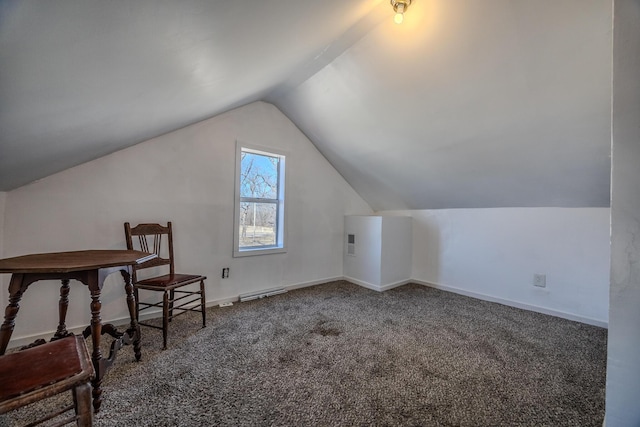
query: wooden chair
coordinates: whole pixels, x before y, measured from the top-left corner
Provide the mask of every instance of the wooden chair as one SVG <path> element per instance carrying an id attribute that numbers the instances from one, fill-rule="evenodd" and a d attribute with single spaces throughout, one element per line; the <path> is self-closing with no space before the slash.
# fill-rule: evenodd
<path id="1" fill-rule="evenodd" d="M 91 426 L 93 421 L 91 382 L 95 372 L 83 337 L 71 335 L 61 339 L 0 356 L 0 415 L 43 399 L 71 390 L 73 397 L 73 404 L 43 418 L 30 425 L 35 425 L 52 419 L 74 408 L 75 416 L 65 418 L 54 426 L 61 426 L 75 421 L 78 426 Z"/>
<path id="2" fill-rule="evenodd" d="M 166 227 L 159 224 L 142 224 L 132 227 L 127 221 L 124 225 L 127 245 L 128 250 L 134 249 L 156 254 L 157 258 L 138 265 L 133 266 L 133 280 L 136 305 L 136 315 L 139 324 L 163 330 L 163 350 L 167 347 L 168 324 L 173 318 L 190 311 L 201 312 L 203 328 L 206 326 L 205 296 L 204 281 L 207 277 L 199 275 L 179 274 L 175 273 L 173 243 L 172 225 L 169 221 Z M 155 307 L 162 307 L 162 327 L 147 323 L 140 322 L 140 312 Z M 138 275 L 139 270 L 155 267 L 165 266 L 169 265 L 169 274 L 139 280 Z M 145 290 L 164 292 L 162 302 L 141 302 L 139 296 L 140 289 Z M 192 290 L 182 289 L 183 287 L 199 282 L 199 290 Z M 138 238 L 139 247 L 134 248 L 134 235 Z M 166 239 L 163 245 L 163 235 Z M 194 305 L 195 301 L 200 304 Z"/>

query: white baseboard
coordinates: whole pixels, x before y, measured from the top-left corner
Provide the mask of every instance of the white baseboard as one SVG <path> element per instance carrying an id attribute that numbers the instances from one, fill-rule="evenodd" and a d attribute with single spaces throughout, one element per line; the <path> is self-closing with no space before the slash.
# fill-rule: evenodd
<path id="1" fill-rule="evenodd" d="M 409 279 L 405 279 L 407 280 L 398 281 L 390 284 L 384 285 L 379 288 L 383 291 L 384 291 L 399 287 L 407 284 L 413 282 Z"/>
<path id="2" fill-rule="evenodd" d="M 56 329 L 52 329 L 41 333 L 19 336 L 12 335 L 8 348 L 14 348 L 28 345 L 39 339 L 49 340 L 55 333 Z M 281 287 L 287 290 L 293 290 L 313 286 L 344 279 L 342 276 L 328 278 L 288 285 Z M 218 306 L 222 303 L 235 302 L 239 301 L 240 295 L 231 297 L 209 300 L 205 303 L 207 308 Z M 143 312 L 140 317 L 140 321 L 144 321 L 161 317 L 162 310 L 160 309 Z M 118 327 L 126 327 L 130 321 L 129 317 L 123 317 L 110 320 L 105 320 L 104 323 L 111 323 Z M 68 331 L 77 334 L 81 334 L 87 326 L 85 326 L 67 327 Z"/>
<path id="3" fill-rule="evenodd" d="M 19 336 L 21 337 L 12 336 L 8 348 L 22 347 L 30 344 L 39 339 L 50 340 L 57 330 L 53 329 L 41 333 Z M 121 331 L 127 328 L 130 322 L 130 318 L 128 316 L 102 322 L 104 323 L 109 323 L 115 325 Z M 161 317 L 161 310 L 141 314 L 140 319 L 141 321 L 145 321 L 156 318 Z M 68 327 L 67 330 L 73 334 L 80 335 L 86 329 L 87 325 L 82 326 Z"/>
<path id="4" fill-rule="evenodd" d="M 285 289 L 290 290 L 304 288 L 323 284 L 346 279 L 342 276 L 337 276 L 313 281 L 304 282 L 296 284 L 284 286 Z"/>
<path id="5" fill-rule="evenodd" d="M 56 329 L 35 334 L 25 335 L 17 337 L 13 334 L 8 346 L 8 349 L 29 345 L 39 339 L 43 339 L 48 341 L 54 336 Z M 103 323 L 109 323 L 114 325 L 121 329 L 130 323 L 129 317 L 121 319 L 113 320 Z M 67 331 L 77 335 L 80 335 L 86 329 L 87 325 L 82 326 L 67 327 Z"/>
<path id="6" fill-rule="evenodd" d="M 381 285 L 376 285 L 357 279 L 348 276 L 344 276 L 344 280 L 348 281 L 355 284 L 378 292 L 382 292 L 413 282 L 410 280 L 404 280 L 385 285 L 379 286 Z"/>
<path id="7" fill-rule="evenodd" d="M 287 290 L 292 290 L 324 284 L 340 280 L 345 280 L 355 284 L 378 292 L 382 292 L 411 283 L 414 283 L 483 300 L 554 316 L 584 323 L 599 327 L 608 328 L 608 322 L 537 306 L 470 291 L 450 286 L 433 283 L 415 279 L 404 280 L 381 286 L 373 284 L 347 276 L 338 276 L 328 278 L 288 285 L 281 287 Z M 37 334 L 26 335 L 17 337 L 13 336 L 9 344 L 9 348 L 20 347 L 31 343 L 38 339 L 49 339 L 55 333 L 55 329 Z M 236 296 L 206 301 L 206 307 L 214 307 L 223 303 L 239 301 L 239 295 Z M 105 321 L 105 323 L 111 323 L 119 327 L 128 325 L 129 321 L 128 316 L 116 319 Z M 140 320 L 144 321 L 161 316 L 161 310 L 147 312 L 140 316 Z M 68 329 L 69 331 L 79 335 L 87 326 L 79 326 Z"/>
<path id="8" fill-rule="evenodd" d="M 561 311 L 538 306 L 484 294 L 466 290 L 446 285 L 438 284 L 415 279 L 410 282 L 437 289 L 487 301 L 494 302 L 513 307 L 527 310 L 549 315 L 562 318 L 587 324 L 604 328 L 608 328 L 608 322 L 600 320 Z"/>
<path id="9" fill-rule="evenodd" d="M 371 290 L 378 291 L 376 292 L 380 292 L 382 291 L 380 287 L 376 285 L 357 279 L 348 276 L 344 276 L 344 280 Z"/>

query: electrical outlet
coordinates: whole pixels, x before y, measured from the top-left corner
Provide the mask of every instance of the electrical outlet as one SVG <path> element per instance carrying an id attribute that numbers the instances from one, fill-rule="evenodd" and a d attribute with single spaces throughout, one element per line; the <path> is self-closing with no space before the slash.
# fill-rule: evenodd
<path id="1" fill-rule="evenodd" d="M 222 271 L 222 279 L 229 278 L 229 274 L 230 270 L 229 268 L 223 268 Z"/>
<path id="2" fill-rule="evenodd" d="M 534 274 L 533 281 L 533 285 L 537 287 L 542 287 L 542 288 L 546 287 L 546 275 L 542 274 Z"/>

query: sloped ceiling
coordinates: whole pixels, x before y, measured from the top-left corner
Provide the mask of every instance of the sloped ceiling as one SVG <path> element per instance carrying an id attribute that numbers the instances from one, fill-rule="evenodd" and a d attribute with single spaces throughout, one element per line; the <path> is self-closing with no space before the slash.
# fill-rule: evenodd
<path id="1" fill-rule="evenodd" d="M 276 104 L 311 140 L 325 156 L 374 209 L 539 206 L 609 206 L 611 61 L 611 0 L 415 0 L 405 15 L 405 24 L 395 25 L 388 0 L 322 1 L 239 0 L 233 1 L 83 0 L 23 1 L 0 0 L 0 190 L 9 190 L 55 172 L 259 99 Z"/>

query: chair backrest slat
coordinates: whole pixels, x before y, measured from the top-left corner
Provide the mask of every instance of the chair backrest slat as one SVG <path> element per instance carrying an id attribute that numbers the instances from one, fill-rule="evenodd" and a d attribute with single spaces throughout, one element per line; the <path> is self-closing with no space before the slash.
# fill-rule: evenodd
<path id="1" fill-rule="evenodd" d="M 151 260 L 141 264 L 133 266 L 133 280 L 137 282 L 137 271 L 143 269 L 165 265 L 169 265 L 171 276 L 175 273 L 174 268 L 172 230 L 172 225 L 169 221 L 165 227 L 159 224 L 149 223 L 140 224 L 132 228 L 127 221 L 124 225 L 128 250 L 140 250 L 144 252 L 157 254 L 157 258 Z M 162 258 L 162 247 L 163 236 L 166 236 L 166 243 L 168 251 L 168 257 Z M 137 236 L 140 248 L 135 248 L 133 244 L 133 236 Z M 150 251 L 149 239 L 153 236 L 153 251 Z"/>
<path id="2" fill-rule="evenodd" d="M 162 238 L 162 234 L 155 234 L 154 237 L 154 253 L 159 256 L 160 255 L 160 251 Z"/>
<path id="3" fill-rule="evenodd" d="M 149 252 L 148 249 L 147 239 L 145 235 L 139 235 L 138 238 L 140 246 L 140 250 L 144 252 Z"/>

